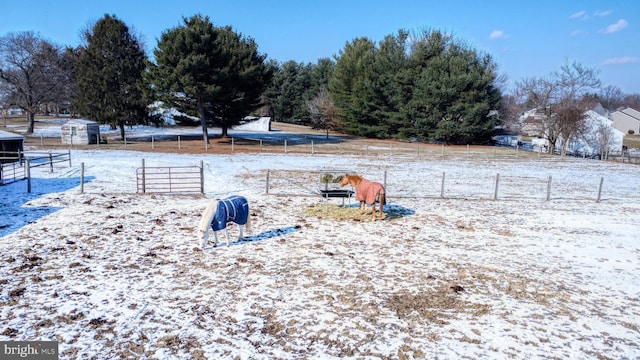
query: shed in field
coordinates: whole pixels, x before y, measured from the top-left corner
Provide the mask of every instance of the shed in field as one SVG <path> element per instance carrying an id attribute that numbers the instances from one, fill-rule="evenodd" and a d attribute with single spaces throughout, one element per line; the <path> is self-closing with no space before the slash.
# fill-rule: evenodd
<path id="1" fill-rule="evenodd" d="M 100 138 L 100 131 L 99 124 L 93 121 L 80 119 L 71 119 L 63 124 L 61 128 L 61 135 L 62 143 L 67 144 L 85 145 L 88 144 L 97 144 Z"/>
<path id="2" fill-rule="evenodd" d="M 23 152 L 24 146 L 24 136 L 13 133 L 0 130 L 0 185 L 4 185 L 7 181 L 7 178 L 11 178 L 12 174 L 15 176 L 15 166 L 22 167 Z"/>
<path id="3" fill-rule="evenodd" d="M 0 130 L 0 163 L 5 163 L 18 161 L 20 157 L 18 153 L 22 153 L 24 148 L 24 142 L 25 138 L 21 135 L 9 132 Z"/>

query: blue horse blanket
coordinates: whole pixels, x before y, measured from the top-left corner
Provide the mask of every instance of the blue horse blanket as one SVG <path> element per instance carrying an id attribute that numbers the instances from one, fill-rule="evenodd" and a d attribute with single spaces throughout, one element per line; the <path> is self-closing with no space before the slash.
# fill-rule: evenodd
<path id="1" fill-rule="evenodd" d="M 244 225 L 247 223 L 249 215 L 249 207 L 247 199 L 241 196 L 231 196 L 224 199 L 218 200 L 218 205 L 216 213 L 212 220 L 211 225 L 213 231 L 217 231 L 225 229 L 228 223 L 233 222 L 239 225 Z"/>

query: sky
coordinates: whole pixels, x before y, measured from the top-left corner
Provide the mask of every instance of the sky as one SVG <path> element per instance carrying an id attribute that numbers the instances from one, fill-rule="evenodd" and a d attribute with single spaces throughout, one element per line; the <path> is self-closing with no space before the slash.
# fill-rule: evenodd
<path id="1" fill-rule="evenodd" d="M 366 37 L 376 42 L 403 29 L 411 31 L 438 30 L 450 33 L 476 50 L 491 55 L 498 65 L 498 72 L 508 78 L 506 89 L 512 88 L 515 83 L 527 78 L 546 76 L 568 62 L 578 62 L 598 71 L 603 84 L 619 87 L 624 93 L 640 93 L 640 2 L 636 0 L 604 1 L 599 0 L 569 1 L 546 0 L 538 1 L 516 1 L 496 0 L 484 1 L 462 0 L 457 1 L 409 0 L 388 1 L 370 0 L 328 0 L 324 1 L 274 0 L 205 1 L 127 0 L 96 1 L 76 0 L 23 0 L 3 3 L 1 11 L 0 35 L 20 31 L 34 31 L 46 39 L 62 45 L 76 46 L 82 43 L 81 33 L 106 14 L 114 15 L 125 22 L 143 41 L 150 57 L 163 31 L 182 25 L 182 19 L 197 14 L 207 15 L 216 26 L 230 25 L 236 31 L 256 40 L 260 52 L 275 60 L 314 63 L 319 59 L 338 55 L 346 43 L 360 37 Z"/>

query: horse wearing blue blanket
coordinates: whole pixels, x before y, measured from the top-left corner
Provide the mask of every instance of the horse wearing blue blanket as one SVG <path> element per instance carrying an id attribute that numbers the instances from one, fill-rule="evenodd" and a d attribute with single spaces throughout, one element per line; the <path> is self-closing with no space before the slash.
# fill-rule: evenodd
<path id="1" fill-rule="evenodd" d="M 239 234 L 238 239 L 243 239 L 243 229 L 246 225 L 248 231 L 250 231 L 250 224 L 249 207 L 247 199 L 241 196 L 231 196 L 226 198 L 213 200 L 206 208 L 202 216 L 198 229 L 198 234 L 199 238 L 202 242 L 202 248 L 204 249 L 207 243 L 209 236 L 209 227 L 213 230 L 215 240 L 214 247 L 217 246 L 218 240 L 216 232 L 221 230 L 225 230 L 227 240 L 226 243 L 228 247 L 230 243 L 227 227 L 227 224 L 232 223 L 239 225 Z"/>

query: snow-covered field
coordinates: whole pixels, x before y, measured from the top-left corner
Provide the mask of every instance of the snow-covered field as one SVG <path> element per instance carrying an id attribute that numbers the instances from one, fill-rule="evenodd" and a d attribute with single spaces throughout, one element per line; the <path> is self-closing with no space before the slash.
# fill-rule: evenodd
<path id="1" fill-rule="evenodd" d="M 634 359 L 640 357 L 640 167 L 633 165 L 579 159 L 487 161 L 316 155 L 188 155 L 96 150 L 71 150 L 72 166 L 58 163 L 52 174 L 47 167 L 34 169 L 31 195 L 26 193 L 26 181 L 0 186 L 0 340 L 58 340 L 62 359 L 144 359 L 326 359 L 335 358 L 372 359 L 507 359 L 511 358 L 602 359 Z M 387 219 L 377 222 L 359 216 L 354 203 L 348 205 L 353 217 L 339 220 L 324 216 L 342 204 L 340 198 L 325 202 L 317 195 L 319 169 L 349 169 L 381 182 L 387 170 Z M 200 215 L 211 199 L 234 194 L 246 195 L 252 208 L 252 230 L 244 241 L 202 250 L 194 234 Z M 135 170 L 144 158 L 148 166 L 196 165 L 204 161 L 205 195 L 136 194 Z M 80 163 L 85 165 L 84 193 L 79 192 Z M 553 176 L 551 199 L 546 202 L 547 178 Z M 497 173 L 500 177 L 499 200 L 493 200 Z M 601 177 L 604 181 L 600 202 L 595 202 Z M 270 171 L 271 189 L 266 193 L 266 170 Z M 446 184 L 445 198 L 440 198 L 443 172 Z M 229 236 L 236 237 L 237 227 L 229 226 Z"/>

